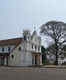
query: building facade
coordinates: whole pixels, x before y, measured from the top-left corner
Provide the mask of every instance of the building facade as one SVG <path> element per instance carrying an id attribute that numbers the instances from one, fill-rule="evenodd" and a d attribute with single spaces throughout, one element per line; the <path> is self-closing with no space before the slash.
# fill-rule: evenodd
<path id="1" fill-rule="evenodd" d="M 41 38 L 38 36 L 36 31 L 35 31 L 31 34 L 29 31 L 25 30 L 23 34 L 23 38 L 16 38 L 5 40 L 1 40 L 0 43 L 0 65 L 16 66 L 27 66 L 38 65 L 42 65 L 42 61 L 41 46 Z"/>

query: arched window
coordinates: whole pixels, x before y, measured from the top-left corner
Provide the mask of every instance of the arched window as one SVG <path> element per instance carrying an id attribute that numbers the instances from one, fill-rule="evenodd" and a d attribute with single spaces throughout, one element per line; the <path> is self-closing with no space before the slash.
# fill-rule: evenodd
<path id="1" fill-rule="evenodd" d="M 34 46 L 32 43 L 32 48 L 33 50 L 33 46 Z"/>
<path id="2" fill-rule="evenodd" d="M 20 50 L 18 51 L 21 51 L 21 47 L 17 48 Z"/>
<path id="3" fill-rule="evenodd" d="M 14 58 L 14 55 L 11 55 L 12 59 Z"/>
<path id="4" fill-rule="evenodd" d="M 37 46 L 35 44 L 35 50 L 37 50 Z"/>

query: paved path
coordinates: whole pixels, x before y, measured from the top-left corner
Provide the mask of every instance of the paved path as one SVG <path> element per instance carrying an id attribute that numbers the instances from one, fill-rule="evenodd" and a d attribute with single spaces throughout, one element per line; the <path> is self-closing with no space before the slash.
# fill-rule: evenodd
<path id="1" fill-rule="evenodd" d="M 12 68 L 8 67 L 10 68 L 4 67 L 0 67 L 0 80 L 66 80 L 66 69 L 62 69 L 50 68 Z"/>

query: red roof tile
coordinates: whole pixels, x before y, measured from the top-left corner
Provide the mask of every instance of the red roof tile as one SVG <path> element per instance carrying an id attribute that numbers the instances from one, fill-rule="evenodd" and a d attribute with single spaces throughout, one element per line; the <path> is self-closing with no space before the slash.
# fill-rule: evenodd
<path id="1" fill-rule="evenodd" d="M 24 39 L 22 38 L 11 38 L 13 39 L 1 40 L 0 41 L 0 46 L 9 45 L 17 45 Z"/>

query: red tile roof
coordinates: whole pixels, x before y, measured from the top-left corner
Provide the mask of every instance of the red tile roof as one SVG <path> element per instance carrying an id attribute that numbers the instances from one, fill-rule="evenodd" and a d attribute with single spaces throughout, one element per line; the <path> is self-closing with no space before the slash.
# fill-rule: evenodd
<path id="1" fill-rule="evenodd" d="M 11 38 L 13 39 L 1 40 L 0 41 L 0 46 L 9 45 L 16 45 L 17 47 L 18 43 L 19 45 L 22 40 L 23 42 L 23 38 Z"/>

